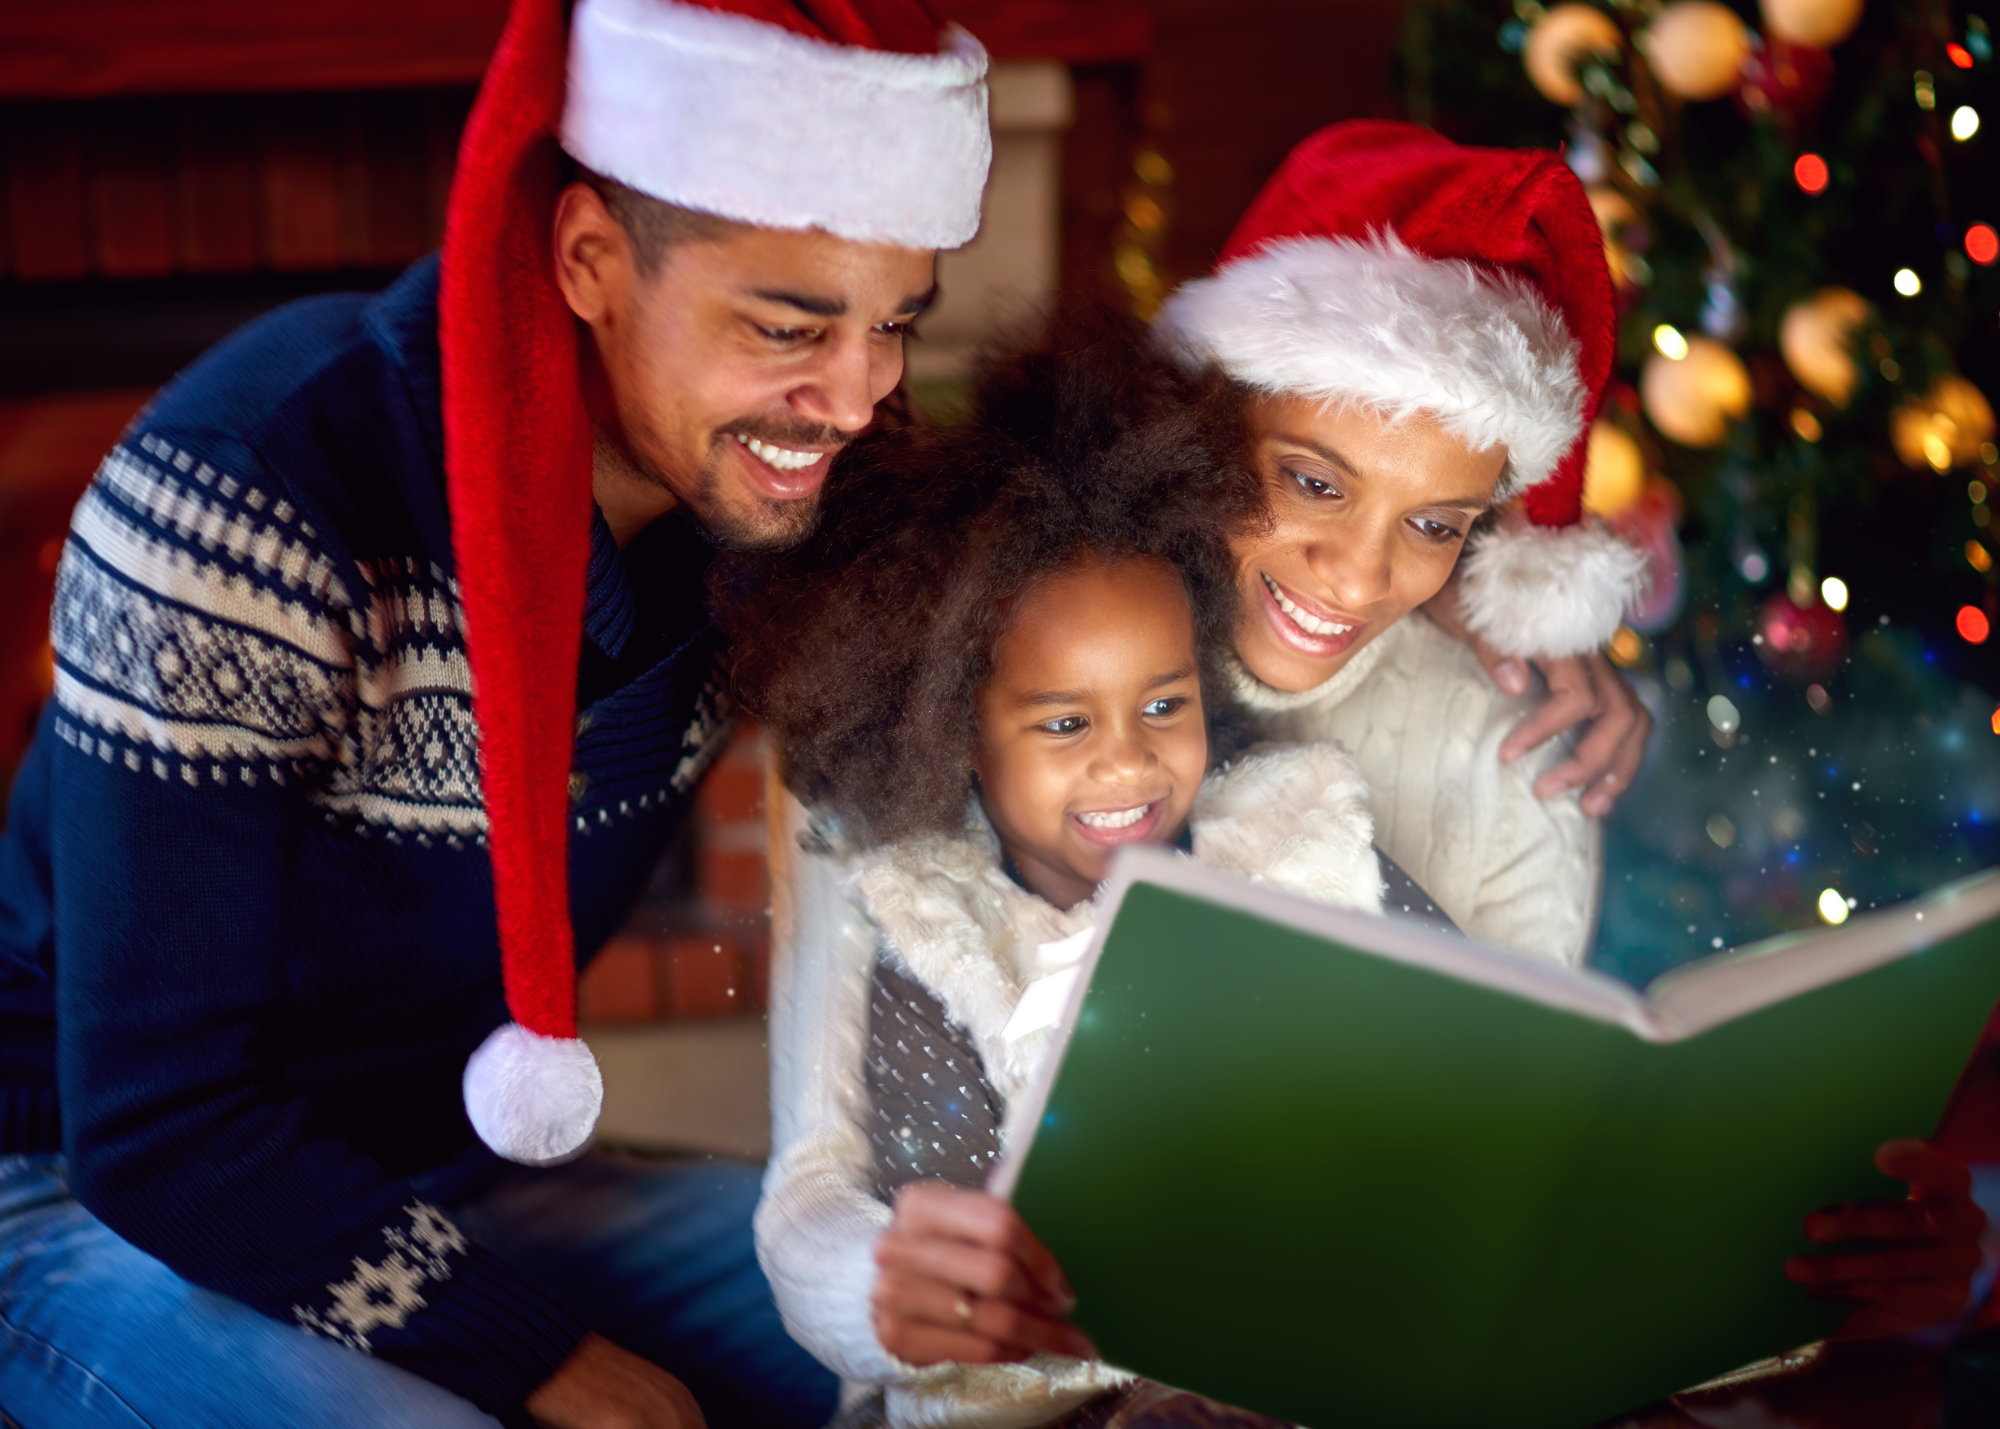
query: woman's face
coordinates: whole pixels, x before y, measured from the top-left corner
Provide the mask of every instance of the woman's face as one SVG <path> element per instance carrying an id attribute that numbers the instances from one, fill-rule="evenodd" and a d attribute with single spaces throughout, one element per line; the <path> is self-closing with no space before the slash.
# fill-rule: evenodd
<path id="1" fill-rule="evenodd" d="M 982 803 L 1003 846 L 1029 888 L 1065 910 L 1090 897 L 1105 876 L 1114 851 L 1127 843 L 1169 843 L 1184 825 L 1208 764 L 1193 616 L 1179 574 L 1162 560 L 1133 559 L 1072 569 L 1041 580 L 1023 596 L 995 650 L 993 670 L 978 694 L 978 773 Z"/>
<path id="2" fill-rule="evenodd" d="M 1490 506 L 1507 457 L 1501 446 L 1476 453 L 1425 414 L 1394 421 L 1361 409 L 1326 409 L 1316 399 L 1260 396 L 1251 400 L 1252 457 L 1265 485 L 1272 517 L 1269 528 L 1231 543 L 1240 582 L 1235 651 L 1249 672 L 1268 687 L 1299 692 L 1326 682 L 1363 645 L 1443 588 L 1473 521 Z"/>

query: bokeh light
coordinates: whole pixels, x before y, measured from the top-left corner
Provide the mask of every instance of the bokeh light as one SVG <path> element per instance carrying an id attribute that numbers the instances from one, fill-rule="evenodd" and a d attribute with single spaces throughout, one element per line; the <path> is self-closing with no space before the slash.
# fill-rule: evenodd
<path id="1" fill-rule="evenodd" d="M 1990 620 L 1979 607 L 1967 605 L 1960 608 L 1956 617 L 1956 628 L 1961 637 L 1973 644 L 1982 644 L 1988 639 L 1990 632 Z"/>
<path id="2" fill-rule="evenodd" d="M 1837 612 L 1844 610 L 1848 604 L 1849 592 L 1845 582 L 1837 577 L 1829 576 L 1822 581 L 1820 589 L 1822 599 L 1829 608 Z"/>
<path id="3" fill-rule="evenodd" d="M 1973 262 L 1983 265 L 1990 265 L 2000 258 L 2000 236 L 1991 225 L 1980 223 L 1968 227 L 1963 240 L 1966 254 Z"/>
<path id="4" fill-rule="evenodd" d="M 1653 341 L 1656 349 L 1670 360 L 1679 361 L 1687 356 L 1689 349 L 1688 342 L 1678 329 L 1669 324 L 1660 324 L 1653 331 Z"/>
<path id="5" fill-rule="evenodd" d="M 1968 140 L 1978 132 L 1980 125 L 1980 115 L 1970 106 L 1961 106 L 1952 113 L 1950 128 L 1953 138 L 1960 141 Z"/>
<path id="6" fill-rule="evenodd" d="M 1845 922 L 1849 914 L 1848 904 L 1843 896 L 1834 888 L 1827 888 L 1819 895 L 1817 906 L 1820 917 L 1829 925 L 1838 925 Z"/>
<path id="7" fill-rule="evenodd" d="M 1974 56 L 1966 47 L 1955 42 L 1947 43 L 1946 50 L 1947 56 L 1956 67 L 1963 69 L 1970 69 L 1974 62 Z"/>
<path id="8" fill-rule="evenodd" d="M 1801 190 L 1809 194 L 1819 194 L 1828 186 L 1830 175 L 1828 166 L 1822 157 L 1813 153 L 1803 153 L 1794 163 L 1794 178 Z"/>
<path id="9" fill-rule="evenodd" d="M 1906 267 L 1897 270 L 1892 281 L 1897 292 L 1906 297 L 1916 296 L 1922 289 L 1921 279 L 1912 269 Z"/>

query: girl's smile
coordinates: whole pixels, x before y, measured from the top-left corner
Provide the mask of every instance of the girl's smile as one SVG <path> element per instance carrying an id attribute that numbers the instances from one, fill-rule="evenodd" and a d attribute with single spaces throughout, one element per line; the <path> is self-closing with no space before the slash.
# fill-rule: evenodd
<path id="1" fill-rule="evenodd" d="M 1157 829 L 1166 803 L 1164 799 L 1156 800 L 1122 809 L 1074 813 L 1072 817 L 1079 826 L 1081 837 L 1114 849 L 1125 844 L 1150 842 Z"/>

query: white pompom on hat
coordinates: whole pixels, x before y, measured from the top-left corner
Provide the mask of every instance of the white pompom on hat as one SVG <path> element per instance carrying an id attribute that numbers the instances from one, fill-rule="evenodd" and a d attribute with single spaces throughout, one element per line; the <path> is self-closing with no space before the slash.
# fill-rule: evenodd
<path id="1" fill-rule="evenodd" d="M 1519 502 L 1526 519 L 1504 520 L 1478 538 L 1464 556 L 1461 598 L 1469 626 L 1496 648 L 1521 656 L 1569 656 L 1597 649 L 1615 631 L 1643 577 L 1643 554 L 1583 512 L 1581 501 L 1587 432 L 1610 374 L 1615 343 L 1615 297 L 1597 225 L 1581 185 L 1554 152 L 1469 148 L 1407 123 L 1356 121 L 1332 126 L 1301 142 L 1254 201 L 1225 246 L 1213 276 L 1187 283 L 1168 300 L 1155 325 L 1163 344 L 1194 362 L 1213 362 L 1254 390 L 1352 404 L 1394 419 L 1425 412 L 1475 451 L 1504 445 L 1509 457 L 1494 499 Z"/>

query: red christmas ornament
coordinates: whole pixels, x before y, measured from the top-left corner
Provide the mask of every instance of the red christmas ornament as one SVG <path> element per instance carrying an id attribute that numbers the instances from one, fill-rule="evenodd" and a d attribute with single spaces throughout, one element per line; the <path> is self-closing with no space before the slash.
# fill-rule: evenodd
<path id="1" fill-rule="evenodd" d="M 1798 606 L 1787 593 L 1779 592 L 1762 607 L 1757 618 L 1757 653 L 1766 667 L 1779 677 L 1798 683 L 1818 682 L 1832 674 L 1845 654 L 1848 636 L 1844 616 L 1816 598 L 1809 607 Z"/>
<path id="2" fill-rule="evenodd" d="M 1789 43 L 1774 36 L 1766 36 L 1744 63 L 1734 102 L 1747 115 L 1776 111 L 1795 123 L 1802 124 L 1809 120 L 1829 91 L 1834 72 L 1834 62 L 1828 51 Z"/>

